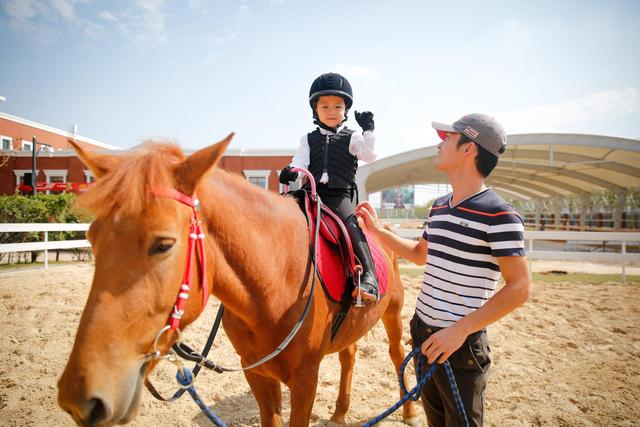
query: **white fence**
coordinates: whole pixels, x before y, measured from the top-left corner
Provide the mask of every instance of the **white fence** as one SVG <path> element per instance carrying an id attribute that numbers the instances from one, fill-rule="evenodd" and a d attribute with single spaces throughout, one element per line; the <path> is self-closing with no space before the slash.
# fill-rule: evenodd
<path id="1" fill-rule="evenodd" d="M 0 253 L 38 251 L 44 251 L 44 263 L 45 269 L 48 269 L 48 250 L 62 249 L 85 248 L 90 247 L 90 243 L 86 240 L 72 240 L 48 241 L 48 232 L 63 231 L 87 231 L 90 224 L 82 223 L 83 224 L 49 223 L 0 223 L 0 232 L 44 232 L 44 240 L 39 242 L 19 243 L 0 244 Z"/>
<path id="2" fill-rule="evenodd" d="M 527 250 L 527 257 L 530 263 L 531 270 L 531 260 L 557 260 L 580 261 L 605 261 L 620 264 L 622 268 L 622 280 L 626 283 L 626 266 L 631 263 L 640 262 L 640 253 L 627 253 L 627 242 L 640 242 L 640 233 L 636 232 L 585 232 L 563 231 L 525 231 L 525 238 Z M 620 246 L 620 252 L 579 251 L 573 250 L 536 250 L 533 243 L 537 241 L 557 241 L 566 242 L 568 246 L 584 246 L 598 242 L 607 245 L 615 244 Z M 399 228 L 394 230 L 399 236 L 407 238 L 419 238 L 423 233 L 423 229 L 413 229 Z"/>
<path id="3" fill-rule="evenodd" d="M 627 253 L 627 242 L 640 242 L 640 232 L 585 232 L 563 231 L 525 231 L 525 239 L 527 243 L 527 257 L 529 261 L 534 260 L 605 261 L 621 264 L 622 268 L 623 283 L 626 279 L 626 264 L 640 262 L 640 253 Z M 1 223 L 0 232 L 44 232 L 44 241 L 39 242 L 23 243 L 0 244 L 0 252 L 45 251 L 45 268 L 48 268 L 48 250 L 90 247 L 89 241 L 83 240 L 48 241 L 48 231 L 87 231 L 90 224 L 21 224 Z M 570 246 L 586 245 L 598 242 L 605 244 L 620 243 L 620 252 L 575 251 L 557 250 L 535 250 L 534 245 L 534 240 L 543 241 L 557 241 L 566 242 Z M 423 234 L 423 229 L 396 228 L 395 232 L 402 237 L 409 238 L 418 238 Z M 392 224 L 395 220 L 386 220 Z"/>

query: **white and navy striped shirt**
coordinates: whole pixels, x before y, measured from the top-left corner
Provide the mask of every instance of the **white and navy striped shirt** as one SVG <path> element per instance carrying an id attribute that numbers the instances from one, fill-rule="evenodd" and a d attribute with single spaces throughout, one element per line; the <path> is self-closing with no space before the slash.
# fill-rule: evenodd
<path id="1" fill-rule="evenodd" d="M 511 256 L 524 256 L 524 228 L 522 219 L 514 209 L 491 189 L 486 189 L 466 199 L 455 206 L 451 206 L 451 194 L 437 199 L 431 209 L 427 226 L 422 236 L 428 243 L 428 254 L 422 288 L 416 304 L 416 312 L 425 324 L 440 327 L 446 327 L 482 306 L 494 293 L 501 272 L 496 257 Z"/>

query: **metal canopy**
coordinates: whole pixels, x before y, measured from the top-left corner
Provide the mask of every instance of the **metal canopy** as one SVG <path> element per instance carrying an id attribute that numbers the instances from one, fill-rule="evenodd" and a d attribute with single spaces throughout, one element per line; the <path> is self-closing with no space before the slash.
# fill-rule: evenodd
<path id="1" fill-rule="evenodd" d="M 508 136 L 508 148 L 486 182 L 505 197 L 524 200 L 567 196 L 571 194 L 584 195 L 605 189 L 619 191 L 640 187 L 640 140 L 593 135 L 571 134 L 523 134 Z M 399 185 L 447 183 L 446 175 L 434 168 L 434 161 L 438 151 L 435 145 L 381 159 L 359 168 L 357 180 L 362 193 L 368 194 Z"/>

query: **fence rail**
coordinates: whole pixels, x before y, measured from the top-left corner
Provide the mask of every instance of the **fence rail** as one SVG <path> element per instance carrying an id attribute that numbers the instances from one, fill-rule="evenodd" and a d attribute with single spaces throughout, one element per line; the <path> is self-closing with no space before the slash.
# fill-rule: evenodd
<path id="1" fill-rule="evenodd" d="M 525 231 L 525 239 L 527 246 L 527 257 L 529 261 L 536 260 L 604 261 L 612 262 L 621 264 L 623 281 L 626 282 L 626 264 L 640 262 L 640 253 L 627 253 L 627 242 L 640 242 L 640 232 L 588 232 L 566 231 Z M 44 232 L 44 241 L 23 243 L 0 244 L 0 252 L 45 251 L 45 268 L 48 268 L 48 250 L 80 248 L 90 247 L 89 241 L 83 240 L 48 241 L 48 232 L 59 231 L 87 231 L 90 224 L 23 224 L 1 223 L 0 232 Z M 536 250 L 533 245 L 535 240 L 542 241 L 562 241 L 574 244 L 586 244 L 600 241 L 604 244 L 620 243 L 620 252 L 599 252 L 552 250 Z M 418 238 L 423 234 L 423 229 L 396 228 L 395 232 L 402 237 L 409 238 Z"/>
<path id="2" fill-rule="evenodd" d="M 524 235 L 527 251 L 527 258 L 531 267 L 531 260 L 603 261 L 621 264 L 623 283 L 626 283 L 626 266 L 631 263 L 640 262 L 640 253 L 627 253 L 627 243 L 632 242 L 640 242 L 640 232 L 587 232 L 565 231 L 525 231 Z M 574 244 L 586 244 L 600 242 L 604 244 L 620 243 L 620 252 L 603 252 L 552 250 L 535 250 L 533 243 L 537 241 L 562 241 Z M 423 233 L 424 229 L 415 229 L 399 228 L 394 230 L 399 236 L 407 238 L 419 238 Z"/>
<path id="3" fill-rule="evenodd" d="M 0 244 L 0 253 L 17 252 L 44 251 L 44 263 L 45 269 L 48 269 L 48 250 L 65 249 L 86 248 L 90 247 L 90 243 L 86 240 L 72 240 L 48 241 L 48 232 L 65 231 L 87 231 L 90 224 L 81 223 L 0 223 L 0 232 L 44 232 L 44 240 L 39 242 L 16 243 Z"/>

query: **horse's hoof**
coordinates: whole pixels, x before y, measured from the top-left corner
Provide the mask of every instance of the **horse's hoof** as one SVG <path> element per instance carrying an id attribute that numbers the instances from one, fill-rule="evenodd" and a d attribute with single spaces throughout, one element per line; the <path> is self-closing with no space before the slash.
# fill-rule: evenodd
<path id="1" fill-rule="evenodd" d="M 412 427 L 421 427 L 424 425 L 420 416 L 416 416 L 411 418 L 405 419 L 403 419 L 403 423 Z"/>
<path id="2" fill-rule="evenodd" d="M 340 419 L 332 417 L 329 421 L 328 424 L 328 426 L 333 427 L 342 427 L 346 426 L 346 421 L 343 416 L 341 419 L 340 417 Z"/>

